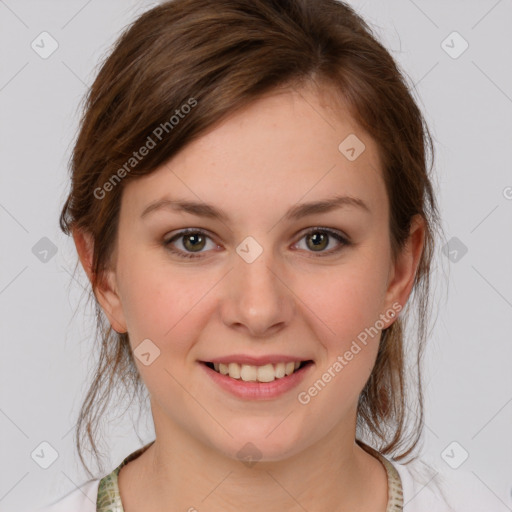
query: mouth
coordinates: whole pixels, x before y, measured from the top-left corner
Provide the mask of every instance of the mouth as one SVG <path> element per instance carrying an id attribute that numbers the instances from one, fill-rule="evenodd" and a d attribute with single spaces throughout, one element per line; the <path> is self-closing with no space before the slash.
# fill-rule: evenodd
<path id="1" fill-rule="evenodd" d="M 293 361 L 272 363 L 256 366 L 257 365 L 241 364 L 235 362 L 225 363 L 209 362 L 201 361 L 202 364 L 219 374 L 241 382 L 251 382 L 268 383 L 277 380 L 285 379 L 293 374 L 301 373 L 304 369 L 313 364 L 313 360 L 306 360 L 302 361 Z"/>

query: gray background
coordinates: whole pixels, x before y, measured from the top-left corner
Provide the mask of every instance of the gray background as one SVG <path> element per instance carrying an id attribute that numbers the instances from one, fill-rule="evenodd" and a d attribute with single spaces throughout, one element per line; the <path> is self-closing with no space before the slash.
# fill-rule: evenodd
<path id="1" fill-rule="evenodd" d="M 485 488 L 496 512 L 512 510 L 512 373 L 509 366 L 512 359 L 512 141 L 511 0 L 449 1 L 402 0 L 349 2 L 368 20 L 415 85 L 417 98 L 435 137 L 437 182 L 445 232 L 450 244 L 450 259 L 439 250 L 436 266 L 437 322 L 427 349 L 425 370 L 426 420 L 424 459 L 455 472 L 445 461 L 459 461 L 465 451 L 470 455 L 460 468 L 472 472 L 475 486 Z M 0 275 L 1 338 L 0 379 L 0 511 L 18 511 L 56 499 L 86 481 L 74 448 L 73 428 L 93 360 L 93 315 L 80 297 L 87 282 L 82 271 L 75 282 L 71 277 L 76 259 L 75 245 L 58 230 L 58 216 L 68 188 L 67 163 L 76 131 L 80 102 L 97 71 L 99 62 L 126 23 L 157 2 L 80 0 L 56 1 L 0 0 L 0 153 L 1 157 L 0 222 L 2 237 Z M 129 453 L 154 437 L 150 420 L 140 422 L 138 439 L 128 416 L 107 428 L 108 466 L 113 469 Z M 56 51 L 44 60 L 30 45 L 45 30 L 59 43 Z M 58 458 L 45 470 L 30 455 L 41 452 L 41 442 L 48 442 L 58 453 Z M 470 46 L 461 55 L 464 41 L 451 34 L 456 30 Z M 57 253 L 41 253 L 50 242 Z"/>

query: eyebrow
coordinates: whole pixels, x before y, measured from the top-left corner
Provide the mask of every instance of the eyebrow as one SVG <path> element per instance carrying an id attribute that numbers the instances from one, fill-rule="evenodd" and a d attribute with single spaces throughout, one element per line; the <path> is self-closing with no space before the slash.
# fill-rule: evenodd
<path id="1" fill-rule="evenodd" d="M 367 204 L 362 199 L 352 196 L 343 196 L 337 195 L 332 197 L 317 201 L 299 204 L 292 207 L 288 210 L 284 216 L 284 221 L 297 220 L 310 215 L 329 212 L 333 210 L 349 206 L 354 206 L 368 213 L 372 213 Z M 197 202 L 188 200 L 163 198 L 149 204 L 142 212 L 141 219 L 151 212 L 163 209 L 174 211 L 183 211 L 190 214 L 202 217 L 217 219 L 227 223 L 229 220 L 227 213 L 213 205 L 202 202 Z"/>

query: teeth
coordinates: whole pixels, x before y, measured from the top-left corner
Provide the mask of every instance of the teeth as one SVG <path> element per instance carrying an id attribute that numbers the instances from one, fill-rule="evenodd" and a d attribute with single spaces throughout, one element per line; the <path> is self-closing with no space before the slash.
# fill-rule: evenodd
<path id="1" fill-rule="evenodd" d="M 235 363 L 230 363 L 228 366 L 228 374 L 232 377 L 237 379 L 241 377 L 241 370 L 240 365 L 239 365 Z"/>
<path id="2" fill-rule="evenodd" d="M 275 377 L 277 378 L 281 378 L 285 376 L 285 363 L 279 363 L 275 365 Z"/>
<path id="3" fill-rule="evenodd" d="M 240 370 L 240 376 L 241 380 L 246 381 L 256 381 L 257 379 L 257 367 L 253 366 L 245 365 L 241 365 Z M 235 363 L 229 363 L 232 364 L 237 364 Z"/>
<path id="4" fill-rule="evenodd" d="M 291 375 L 294 371 L 298 369 L 301 363 L 299 361 L 295 362 L 268 364 L 261 366 L 256 366 L 243 364 L 233 363 L 226 364 L 222 363 L 214 363 L 213 365 L 215 370 L 223 375 L 227 375 L 235 379 L 240 379 L 247 382 L 269 382 Z"/>
<path id="5" fill-rule="evenodd" d="M 261 366 L 258 368 L 257 373 L 257 380 L 260 382 L 270 382 L 275 380 L 275 370 L 273 365 L 271 364 L 266 364 L 268 365 Z"/>

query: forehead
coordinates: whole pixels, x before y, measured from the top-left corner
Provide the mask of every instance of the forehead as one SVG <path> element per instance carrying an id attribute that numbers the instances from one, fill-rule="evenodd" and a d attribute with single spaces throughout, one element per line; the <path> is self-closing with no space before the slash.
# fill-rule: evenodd
<path id="1" fill-rule="evenodd" d="M 338 194 L 344 194 L 359 197 L 378 208 L 386 198 L 377 145 L 339 102 L 333 103 L 328 95 L 319 95 L 310 89 L 290 89 L 267 95 L 225 118 L 189 144 L 169 161 L 149 175 L 128 182 L 123 193 L 123 202 L 130 204 L 130 212 L 140 215 L 149 202 L 174 196 L 195 201 L 204 201 L 217 204 L 225 211 L 233 211 L 240 218 L 260 213 L 277 214 L 276 207 L 280 204 L 286 206 L 303 201 L 310 201 Z"/>

